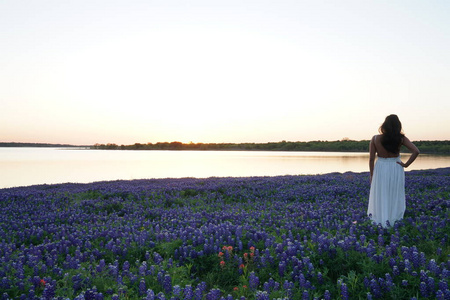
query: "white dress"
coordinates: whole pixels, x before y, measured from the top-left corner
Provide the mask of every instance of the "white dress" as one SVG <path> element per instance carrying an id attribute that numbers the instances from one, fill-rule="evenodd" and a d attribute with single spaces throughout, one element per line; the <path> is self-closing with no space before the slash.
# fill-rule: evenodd
<path id="1" fill-rule="evenodd" d="M 405 201 L 405 177 L 404 168 L 396 162 L 400 162 L 400 157 L 386 158 L 378 157 L 374 169 L 370 191 L 368 208 L 367 213 L 376 224 L 381 223 L 382 227 L 386 227 L 386 221 L 389 221 L 390 226 L 394 225 L 395 221 L 402 219 L 406 208 Z"/>

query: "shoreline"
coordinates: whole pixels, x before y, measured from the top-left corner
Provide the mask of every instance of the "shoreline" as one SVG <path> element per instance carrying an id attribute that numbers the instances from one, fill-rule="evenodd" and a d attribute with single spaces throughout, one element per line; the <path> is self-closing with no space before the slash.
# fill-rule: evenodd
<path id="1" fill-rule="evenodd" d="M 359 172 L 348 171 L 344 172 L 331 172 L 320 174 L 302 174 L 292 175 L 288 174 L 284 175 L 266 175 L 244 176 L 220 176 L 198 177 L 175 177 L 153 178 L 120 179 L 102 180 L 87 182 L 73 182 L 49 183 L 35 184 L 0 188 L 0 192 L 9 189 L 14 189 L 44 187 L 54 187 L 68 185 L 80 185 L 78 186 L 87 185 L 110 184 L 120 182 L 125 183 L 135 183 L 147 181 L 169 181 L 196 180 L 200 181 L 213 179 L 216 180 L 239 179 L 245 180 L 252 179 L 271 178 L 275 179 L 279 178 L 296 177 L 310 177 L 315 178 L 325 176 L 359 176 L 368 175 L 369 171 Z M 410 170 L 405 170 L 405 175 L 419 175 L 423 173 L 422 175 L 426 175 L 430 173 L 448 173 L 450 176 L 450 167 L 442 167 L 442 168 Z"/>
<path id="2" fill-rule="evenodd" d="M 130 145 L 118 145 L 113 143 L 88 145 L 55 144 L 45 143 L 28 143 L 6 142 L 0 142 L 0 147 L 34 147 L 49 148 L 53 147 L 66 148 L 87 148 L 91 150 L 163 150 L 186 151 L 196 150 L 203 151 L 303 151 L 336 152 L 367 152 L 369 148 L 369 140 L 346 140 L 324 141 L 319 140 L 313 141 L 283 141 L 278 142 L 252 143 L 253 142 L 231 143 L 184 143 L 176 141 L 172 142 L 162 142 L 141 144 L 137 143 Z M 412 142 L 420 149 L 421 153 L 450 155 L 450 140 L 419 140 Z"/>

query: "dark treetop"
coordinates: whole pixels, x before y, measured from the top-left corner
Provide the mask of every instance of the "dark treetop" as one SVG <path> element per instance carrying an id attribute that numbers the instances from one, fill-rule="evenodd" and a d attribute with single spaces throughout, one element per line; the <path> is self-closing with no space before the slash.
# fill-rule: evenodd
<path id="1" fill-rule="evenodd" d="M 291 142 L 287 141 L 263 143 L 194 143 L 168 142 L 148 143 L 146 144 L 136 143 L 132 145 L 100 144 L 96 144 L 90 148 L 94 149 L 130 150 L 219 150 L 223 151 L 225 150 L 260 151 L 319 151 L 342 152 L 367 152 L 369 148 L 369 140 L 356 141 L 350 140 L 342 140 L 340 141 L 325 141 Z M 414 144 L 420 149 L 421 153 L 438 154 L 450 154 L 450 141 L 414 141 Z M 408 149 L 401 149 L 406 151 Z"/>

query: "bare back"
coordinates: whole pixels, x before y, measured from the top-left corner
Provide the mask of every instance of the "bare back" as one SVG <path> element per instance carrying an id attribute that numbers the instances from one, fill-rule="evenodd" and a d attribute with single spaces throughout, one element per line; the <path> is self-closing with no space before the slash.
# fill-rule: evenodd
<path id="1" fill-rule="evenodd" d="M 397 153 L 393 153 L 386 150 L 381 143 L 381 139 L 382 135 L 376 135 L 371 138 L 369 149 L 369 168 L 370 172 L 371 180 L 373 175 L 376 156 L 383 158 L 392 158 L 399 157 L 400 151 L 400 147 L 404 146 L 410 150 L 412 154 L 409 158 L 405 164 L 400 160 L 396 162 L 404 168 L 407 168 L 410 164 L 414 162 L 414 161 L 420 153 L 419 149 L 404 135 L 402 139 Z"/>
<path id="2" fill-rule="evenodd" d="M 387 158 L 394 157 L 398 157 L 399 155 L 399 153 L 393 153 L 386 150 L 383 146 L 381 142 L 381 135 L 375 135 L 372 139 L 371 148 L 374 147 L 374 151 L 377 155 L 378 157 Z M 403 145 L 403 140 L 402 143 Z"/>

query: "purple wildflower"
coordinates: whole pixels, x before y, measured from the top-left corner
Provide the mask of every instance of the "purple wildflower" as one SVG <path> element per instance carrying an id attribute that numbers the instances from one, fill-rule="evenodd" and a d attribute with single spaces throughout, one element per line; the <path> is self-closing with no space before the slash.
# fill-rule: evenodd
<path id="1" fill-rule="evenodd" d="M 346 284 L 344 283 L 342 283 L 340 287 L 341 291 L 341 298 L 344 300 L 345 300 L 349 299 L 348 288 Z"/>
<path id="2" fill-rule="evenodd" d="M 96 268 L 96 271 L 99 273 L 103 271 L 105 269 L 106 265 L 104 258 L 103 260 L 102 258 L 99 262 L 99 263 Z"/>
<path id="3" fill-rule="evenodd" d="M 378 235 L 378 245 L 381 247 L 385 246 L 384 245 L 384 240 L 382 235 L 380 235 L 382 234 Z"/>
<path id="4" fill-rule="evenodd" d="M 206 296 L 206 300 L 219 300 L 221 296 L 221 291 L 218 289 L 211 289 L 209 293 Z"/>
<path id="5" fill-rule="evenodd" d="M 306 286 L 306 279 L 303 273 L 300 273 L 298 277 L 299 284 L 301 288 L 305 288 Z"/>
<path id="6" fill-rule="evenodd" d="M 175 285 L 173 288 L 173 295 L 177 297 L 181 295 L 182 291 L 181 287 L 179 285 Z"/>
<path id="7" fill-rule="evenodd" d="M 143 276 L 142 277 L 146 276 L 147 267 L 147 263 L 144 261 L 139 267 L 139 276 Z"/>
<path id="8" fill-rule="evenodd" d="M 329 290 L 325 290 L 324 295 L 324 299 L 327 300 L 331 300 L 331 294 Z"/>
<path id="9" fill-rule="evenodd" d="M 155 296 L 156 298 L 154 291 L 150 289 L 149 288 L 146 292 L 146 297 L 143 299 L 148 300 L 155 300 Z"/>
<path id="10" fill-rule="evenodd" d="M 257 291 L 256 294 L 256 300 L 270 300 L 269 295 L 266 291 Z"/>
<path id="11" fill-rule="evenodd" d="M 253 290 L 256 290 L 259 284 L 259 279 L 254 272 L 251 272 L 249 276 L 249 288 Z"/>
<path id="12" fill-rule="evenodd" d="M 445 296 L 443 291 L 439 289 L 436 293 L 436 299 L 439 300 L 445 300 Z"/>
<path id="13" fill-rule="evenodd" d="M 194 295 L 192 288 L 192 286 L 190 285 L 186 285 L 183 291 L 184 296 L 184 300 L 189 300 L 193 299 Z"/>
<path id="14" fill-rule="evenodd" d="M 438 284 L 438 288 L 443 291 L 448 290 L 448 284 L 446 280 L 442 279 L 441 279 Z"/>
<path id="15" fill-rule="evenodd" d="M 415 268 L 418 268 L 420 264 L 420 260 L 419 253 L 417 251 L 413 251 L 411 255 L 412 262 Z"/>
<path id="16" fill-rule="evenodd" d="M 55 286 L 49 283 L 47 283 L 44 290 L 42 295 L 45 300 L 52 300 L 55 295 Z"/>
<path id="17" fill-rule="evenodd" d="M 439 268 L 435 260 L 433 259 L 432 258 L 429 262 L 428 266 L 428 270 L 432 272 L 436 275 L 440 274 L 439 273 Z"/>
<path id="18" fill-rule="evenodd" d="M 317 277 L 319 284 L 323 284 L 324 280 L 323 281 L 323 276 L 321 272 L 318 272 L 317 275 Z"/>
<path id="19" fill-rule="evenodd" d="M 393 266 L 393 270 L 392 271 L 394 276 L 398 276 L 400 275 L 400 271 L 398 267 L 399 266 Z"/>
<path id="20" fill-rule="evenodd" d="M 370 280 L 366 277 L 364 277 L 363 282 L 363 283 L 366 288 L 370 288 Z"/>
<path id="21" fill-rule="evenodd" d="M 426 282 L 428 277 L 426 272 L 424 270 L 420 270 L 420 281 Z"/>
<path id="22" fill-rule="evenodd" d="M 426 298 L 427 297 L 428 297 L 427 283 L 426 285 L 426 283 L 422 281 L 420 284 L 419 288 L 422 296 Z"/>
<path id="23" fill-rule="evenodd" d="M 162 256 L 158 253 L 157 252 L 153 252 L 153 258 L 155 263 L 159 265 L 163 260 Z"/>
<path id="24" fill-rule="evenodd" d="M 283 261 L 282 260 L 279 264 L 278 269 L 280 278 L 281 277 L 283 277 L 286 270 L 286 263 Z"/>
<path id="25" fill-rule="evenodd" d="M 202 300 L 203 298 L 203 294 L 202 290 L 197 287 L 194 292 L 194 299 L 197 300 Z"/>
<path id="26" fill-rule="evenodd" d="M 172 292 L 172 280 L 170 275 L 168 274 L 167 273 L 164 277 L 163 283 L 163 287 L 164 291 L 168 294 Z"/>
<path id="27" fill-rule="evenodd" d="M 89 289 L 87 289 L 84 295 L 84 299 L 87 300 L 95 300 L 97 294 L 96 291 Z"/>
<path id="28" fill-rule="evenodd" d="M 391 287 L 395 286 L 394 285 L 392 277 L 389 273 L 386 273 L 385 275 L 385 279 L 386 289 L 389 291 Z"/>
<path id="29" fill-rule="evenodd" d="M 123 265 L 123 271 L 128 272 L 130 268 L 130 263 L 127 261 L 125 261 Z"/>
<path id="30" fill-rule="evenodd" d="M 426 283 L 427 283 L 427 287 L 429 291 L 433 291 L 435 288 L 435 281 L 433 277 L 428 277 Z"/>
<path id="31" fill-rule="evenodd" d="M 293 295 L 294 283 L 290 282 L 286 280 L 283 285 L 283 289 L 285 290 L 286 295 L 289 299 L 292 298 Z"/>
<path id="32" fill-rule="evenodd" d="M 10 288 L 10 281 L 7 277 L 3 277 L 0 284 L 0 287 L 5 290 Z"/>
<path id="33" fill-rule="evenodd" d="M 139 286 L 139 294 L 141 295 L 145 295 L 147 290 L 146 285 L 144 278 L 143 277 L 140 281 Z"/>
<path id="34" fill-rule="evenodd" d="M 373 279 L 370 281 L 370 285 L 371 291 L 375 297 L 376 298 L 381 298 L 382 294 L 382 292 L 376 279 Z"/>

